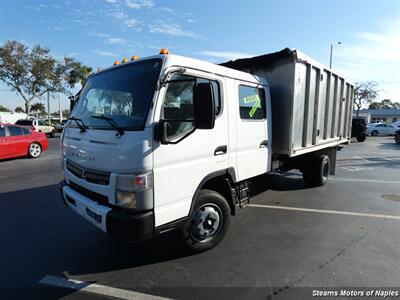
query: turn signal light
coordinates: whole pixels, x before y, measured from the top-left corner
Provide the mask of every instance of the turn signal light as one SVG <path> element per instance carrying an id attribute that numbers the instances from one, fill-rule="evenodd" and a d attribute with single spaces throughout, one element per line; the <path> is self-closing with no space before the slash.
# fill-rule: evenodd
<path id="1" fill-rule="evenodd" d="M 131 58 L 131 60 L 137 60 L 140 58 L 138 56 L 134 55 L 132 55 Z"/>
<path id="2" fill-rule="evenodd" d="M 115 65 L 119 65 L 121 63 L 118 61 L 116 61 L 112 64 Z"/>
<path id="3" fill-rule="evenodd" d="M 161 50 L 160 48 L 160 53 L 158 54 L 167 54 L 165 55 L 169 54 L 169 52 L 167 48 L 162 48 Z"/>
<path id="4" fill-rule="evenodd" d="M 127 58 L 123 58 L 122 61 L 122 63 L 124 63 L 128 62 L 128 59 Z"/>

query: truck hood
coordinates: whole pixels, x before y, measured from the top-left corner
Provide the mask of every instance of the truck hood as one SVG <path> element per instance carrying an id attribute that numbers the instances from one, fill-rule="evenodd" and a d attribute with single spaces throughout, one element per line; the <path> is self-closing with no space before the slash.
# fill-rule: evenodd
<path id="1" fill-rule="evenodd" d="M 89 169 L 106 171 L 116 173 L 132 173 L 152 169 L 152 128 L 146 128 L 142 131 L 125 131 L 124 135 L 118 138 L 115 130 L 104 130 L 88 129 L 84 132 L 80 132 L 77 128 L 66 127 L 63 133 L 62 146 L 62 156 L 67 159 L 81 166 Z"/>

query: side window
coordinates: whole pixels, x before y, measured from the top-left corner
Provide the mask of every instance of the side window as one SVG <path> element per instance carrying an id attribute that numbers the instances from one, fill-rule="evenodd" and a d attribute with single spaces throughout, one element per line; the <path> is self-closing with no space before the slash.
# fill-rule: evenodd
<path id="1" fill-rule="evenodd" d="M 5 128 L 4 127 L 0 127 L 0 137 L 5 137 Z"/>
<path id="2" fill-rule="evenodd" d="M 196 84 L 199 83 L 210 82 L 213 88 L 213 95 L 216 106 L 216 115 L 218 115 L 221 110 L 221 103 L 219 87 L 217 81 L 209 80 L 208 79 L 185 75 L 173 75 L 169 82 L 163 106 L 163 119 L 168 121 L 167 132 L 169 138 L 174 138 L 189 132 L 194 129 L 194 118 L 193 95 L 193 90 Z"/>
<path id="3" fill-rule="evenodd" d="M 24 136 L 25 135 L 29 135 L 30 134 L 30 130 L 26 128 L 22 128 Z"/>
<path id="4" fill-rule="evenodd" d="M 11 137 L 12 136 L 16 136 L 24 134 L 22 133 L 22 129 L 21 127 L 13 126 L 8 126 L 9 132 Z"/>
<path id="5" fill-rule="evenodd" d="M 240 115 L 241 119 L 256 120 L 260 120 L 265 119 L 265 96 L 264 89 L 240 85 L 239 88 L 239 105 Z"/>

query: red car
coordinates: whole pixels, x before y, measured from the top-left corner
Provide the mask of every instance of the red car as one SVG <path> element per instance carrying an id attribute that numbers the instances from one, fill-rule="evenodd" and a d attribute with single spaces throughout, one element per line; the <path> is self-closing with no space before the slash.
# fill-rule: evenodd
<path id="1" fill-rule="evenodd" d="M 28 156 L 32 158 L 36 158 L 40 156 L 40 154 L 48 148 L 48 142 L 47 138 L 45 134 L 34 131 L 28 128 L 12 124 L 0 124 L 0 159 L 3 159 L 21 156 Z"/>

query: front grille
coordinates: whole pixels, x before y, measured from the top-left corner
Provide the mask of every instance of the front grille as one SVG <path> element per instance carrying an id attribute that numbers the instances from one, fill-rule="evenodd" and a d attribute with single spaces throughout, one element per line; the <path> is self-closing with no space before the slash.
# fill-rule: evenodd
<path id="1" fill-rule="evenodd" d="M 74 163 L 69 160 L 67 160 L 66 164 L 68 171 L 69 171 L 79 178 L 81 178 L 89 182 L 103 185 L 107 185 L 109 184 L 110 176 L 111 172 L 107 172 L 89 169 L 84 168 L 75 163 Z"/>
<path id="2" fill-rule="evenodd" d="M 92 200 L 99 203 L 99 204 L 108 205 L 108 197 L 94 192 L 87 189 L 76 184 L 72 182 L 70 182 L 69 187 L 73 189 L 75 191 L 91 200 Z"/>

